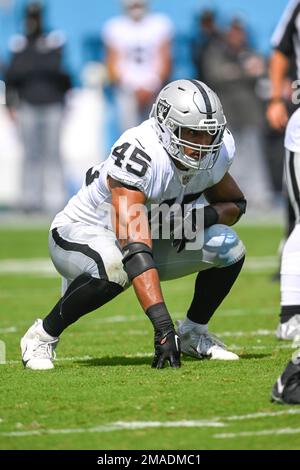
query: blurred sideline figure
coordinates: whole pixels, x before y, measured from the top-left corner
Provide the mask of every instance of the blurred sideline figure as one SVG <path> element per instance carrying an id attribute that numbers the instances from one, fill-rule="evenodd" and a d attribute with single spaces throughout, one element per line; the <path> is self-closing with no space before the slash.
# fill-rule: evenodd
<path id="1" fill-rule="evenodd" d="M 106 158 L 105 119 L 106 113 L 103 87 L 107 79 L 105 68 L 103 64 L 96 62 L 88 62 L 84 67 L 81 74 L 82 87 L 73 89 L 68 95 L 62 129 L 61 150 L 64 162 L 69 194 L 73 195 L 79 190 L 82 184 L 82 175 L 92 166 L 97 164 Z"/>
<path id="2" fill-rule="evenodd" d="M 122 0 L 124 11 L 123 15 L 108 20 L 103 29 L 102 35 L 107 51 L 107 65 L 110 79 L 115 88 L 115 94 L 119 125 L 119 132 L 123 132 L 128 128 L 136 126 L 148 117 L 154 99 L 160 88 L 169 77 L 171 70 L 171 42 L 173 35 L 173 26 L 168 17 L 162 14 L 150 13 L 148 9 L 148 2 L 144 0 Z"/>
<path id="3" fill-rule="evenodd" d="M 287 125 L 285 137 L 285 172 L 288 194 L 296 216 L 296 224 L 283 249 L 281 264 L 281 305 L 280 322 L 276 334 L 279 339 L 286 340 L 292 340 L 300 334 L 300 110 L 296 110 L 288 122 L 288 113 L 283 98 L 283 90 L 290 61 L 300 54 L 300 1 L 291 0 L 288 5 L 272 37 L 272 43 L 275 49 L 270 61 L 270 78 L 272 87 L 271 96 L 267 110 L 267 117 L 271 126 L 277 129 L 282 129 Z M 297 74 L 300 79 L 299 64 Z"/>
<path id="4" fill-rule="evenodd" d="M 11 118 L 7 109 L 4 105 L 0 105 L 0 176 L 0 202 L 1 208 L 17 208 L 20 203 L 21 169 L 21 164 L 23 156 L 23 152 L 22 143 L 15 125 Z"/>
<path id="5" fill-rule="evenodd" d="M 197 19 L 197 28 L 194 36 L 191 42 L 191 55 L 193 63 L 195 67 L 196 74 L 196 78 L 205 82 L 209 81 L 209 77 L 206 77 L 205 58 L 207 51 L 212 46 L 220 47 L 221 44 L 224 39 L 222 31 L 220 31 L 216 23 L 216 16 L 214 11 L 210 10 L 203 10 Z"/>
<path id="6" fill-rule="evenodd" d="M 202 54 L 202 65 L 207 82 L 214 88 L 221 98 L 230 128 L 234 134 L 238 153 L 238 157 L 233 164 L 231 172 L 238 181 L 242 190 L 247 194 L 249 210 L 260 211 L 271 207 L 272 201 L 271 183 L 265 162 L 263 151 L 262 132 L 263 119 L 262 104 L 256 93 L 256 85 L 265 72 L 266 68 L 263 58 L 249 46 L 245 26 L 239 19 L 233 19 L 229 27 L 222 36 L 215 34 Z"/>
<path id="7" fill-rule="evenodd" d="M 16 128 L 5 105 L 6 103 L 6 87 L 4 79 L 5 66 L 0 57 L 0 166 L 1 170 L 0 175 L 0 210 L 3 208 L 8 208 L 17 207 L 20 198 L 18 198 L 20 183 L 20 165 L 22 154 L 22 148 Z"/>
<path id="8" fill-rule="evenodd" d="M 19 35 L 12 38 L 11 43 L 12 58 L 5 75 L 5 79 L 7 87 L 7 104 L 14 114 L 20 129 L 24 152 L 22 183 L 22 195 L 21 208 L 26 212 L 35 212 L 46 211 L 52 213 L 56 211 L 64 205 L 66 197 L 62 162 L 59 147 L 64 98 L 67 91 L 71 87 L 70 76 L 64 71 L 62 62 L 64 39 L 61 32 L 46 32 L 44 22 L 44 12 L 40 3 L 31 3 L 26 6 L 24 15 L 25 25 L 25 35 Z"/>

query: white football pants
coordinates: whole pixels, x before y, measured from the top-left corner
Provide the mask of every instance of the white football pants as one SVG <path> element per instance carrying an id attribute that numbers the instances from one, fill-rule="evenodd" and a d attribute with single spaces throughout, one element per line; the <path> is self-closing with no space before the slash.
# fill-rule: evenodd
<path id="1" fill-rule="evenodd" d="M 285 174 L 289 197 L 295 213 L 296 221 L 295 227 L 285 244 L 282 255 L 281 268 L 281 306 L 293 306 L 300 305 L 300 109 L 294 112 L 290 119 L 286 130 L 285 143 L 286 150 L 285 163 Z"/>
<path id="2" fill-rule="evenodd" d="M 114 232 L 98 226 L 91 226 L 80 223 L 70 223 L 49 233 L 49 250 L 54 266 L 63 278 L 63 293 L 74 279 L 84 273 L 90 273 L 93 277 L 111 281 L 127 288 L 130 284 L 122 263 L 122 253 Z M 153 247 L 154 259 L 162 281 L 174 279 L 215 267 L 221 268 L 229 266 L 240 260 L 245 254 L 245 247 L 235 232 L 228 226 L 217 224 L 205 230 L 203 246 L 196 250 L 183 250 L 179 255 L 171 245 L 170 240 L 153 240 Z"/>

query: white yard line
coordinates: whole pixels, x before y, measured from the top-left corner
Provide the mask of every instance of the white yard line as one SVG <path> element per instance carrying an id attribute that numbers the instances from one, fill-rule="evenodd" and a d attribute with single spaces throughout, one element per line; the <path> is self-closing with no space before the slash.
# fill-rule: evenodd
<path id="1" fill-rule="evenodd" d="M 244 415 L 223 417 L 216 417 L 211 419 L 201 420 L 167 421 L 168 422 L 152 421 L 141 421 L 125 422 L 121 421 L 87 428 L 46 429 L 27 431 L 0 432 L 0 436 L 5 437 L 23 437 L 49 435 L 69 434 L 88 433 L 101 433 L 117 431 L 130 431 L 155 428 L 207 428 L 226 427 L 225 421 L 235 421 L 253 419 L 258 419 L 288 415 L 300 414 L 300 410 L 289 409 L 284 411 L 264 413 L 256 413 Z M 285 434 L 299 432 L 300 430 L 291 428 L 288 428 L 280 430 L 272 431 L 267 430 L 254 433 L 249 432 L 243 433 L 231 433 L 217 434 L 212 437 L 217 438 L 223 438 L 252 435 Z"/>
<path id="2" fill-rule="evenodd" d="M 269 344 L 265 345 L 253 345 L 243 344 L 239 345 L 231 344 L 226 347 L 230 350 L 238 350 L 236 351 L 245 350 L 247 351 L 252 350 L 256 351 L 265 350 L 270 350 L 272 347 L 272 351 L 277 350 L 286 349 L 291 350 L 291 352 L 299 346 L 293 346 L 291 342 L 285 342 L 287 343 L 282 343 L 274 345 Z"/>
<path id="3" fill-rule="evenodd" d="M 215 420 L 220 419 L 230 421 L 236 421 L 247 420 L 263 418 L 272 417 L 276 417 L 286 415 L 296 415 L 300 414 L 300 408 L 292 409 L 293 408 L 289 409 L 271 412 L 262 412 L 252 413 L 244 415 L 235 415 L 226 417 L 218 418 L 212 418 Z"/>
<path id="4" fill-rule="evenodd" d="M 111 317 L 105 317 L 102 319 L 99 317 L 96 321 L 96 323 L 103 324 L 125 323 L 132 322 L 143 321 L 148 320 L 146 316 L 142 314 L 142 311 L 140 315 L 131 315 L 127 316 L 123 315 L 119 315 Z"/>
<path id="5" fill-rule="evenodd" d="M 59 277 L 50 259 L 48 258 L 32 258 L 30 259 L 8 259 L 0 260 L 0 275 L 15 274 L 30 274 L 54 277 Z M 265 256 L 263 257 L 251 257 L 247 258 L 243 270 L 250 272 L 257 272 L 272 269 L 276 269 L 278 266 L 278 260 L 277 256 Z"/>
<path id="6" fill-rule="evenodd" d="M 300 428 L 283 428 L 279 429 L 270 429 L 258 431 L 250 431 L 234 433 L 229 433 L 217 434 L 213 435 L 213 438 L 218 439 L 228 439 L 244 437 L 250 437 L 269 436 L 282 435 L 299 434 L 300 432 Z"/>
<path id="7" fill-rule="evenodd" d="M 267 336 L 274 335 L 274 330 L 270 330 L 260 329 L 259 330 L 251 331 L 230 331 L 220 332 L 216 333 L 217 336 L 226 337 L 236 337 L 255 336 L 253 337 L 260 336 Z"/>
<path id="8" fill-rule="evenodd" d="M 253 313 L 248 309 L 232 309 L 224 310 L 220 309 L 217 314 L 221 317 L 222 316 L 226 316 L 230 317 L 231 316 L 262 315 L 275 314 L 274 309 L 256 309 Z M 106 324 L 113 323 L 131 322 L 138 321 L 146 321 L 148 317 L 141 315 L 132 315 L 128 316 L 124 315 L 119 315 L 111 317 L 102 317 L 100 316 L 96 319 L 94 319 L 94 323 L 108 323 Z M 180 319 L 185 318 L 186 312 L 175 312 L 172 314 L 175 319 Z M 259 330 L 262 331 L 271 331 L 269 330 Z"/>
<path id="9" fill-rule="evenodd" d="M 274 269 L 278 268 L 279 264 L 279 258 L 276 256 L 264 256 L 260 257 L 246 257 L 245 265 L 243 269 L 247 271 L 262 271 L 270 269 Z"/>
<path id="10" fill-rule="evenodd" d="M 0 328 L 0 334 L 16 333 L 17 331 L 17 327 L 13 326 L 12 327 L 2 328 Z"/>
<path id="11" fill-rule="evenodd" d="M 36 258 L 31 259 L 9 259 L 0 261 L 0 275 L 13 274 L 34 274 L 53 277 L 53 276 L 57 277 L 58 275 L 53 265 L 49 259 L 45 258 L 40 259 Z"/>
<path id="12" fill-rule="evenodd" d="M 220 422 L 216 422 L 208 420 L 197 420 L 195 421 L 182 421 L 160 422 L 157 421 L 153 422 L 119 422 L 87 428 L 50 429 L 29 431 L 0 432 L 0 436 L 5 437 L 25 437 L 32 436 L 53 435 L 66 434 L 89 433 L 103 433 L 107 432 L 128 430 L 130 431 L 154 428 L 196 428 L 219 427 L 224 427 L 224 424 Z"/>
<path id="13" fill-rule="evenodd" d="M 124 323 L 147 322 L 148 320 L 146 316 L 142 314 L 136 315 L 115 315 L 111 317 L 101 317 L 101 315 L 97 318 L 93 318 L 93 324 L 107 324 Z M 228 331 L 216 333 L 217 335 L 222 336 L 234 336 L 238 337 L 249 336 L 266 336 L 274 334 L 275 330 L 270 330 L 260 329 L 250 332 L 244 331 L 240 331 L 234 332 Z M 17 325 L 10 325 L 6 327 L 0 328 L 0 333 L 14 333 L 18 331 L 20 325 L 28 325 L 28 321 L 19 321 Z M 173 316 L 175 320 L 184 318 L 185 314 L 178 312 L 174 312 Z M 218 313 L 219 316 L 225 316 L 227 311 L 225 310 Z M 232 314 L 235 312 L 230 310 L 228 314 Z M 264 315 L 260 311 L 259 314 Z"/>

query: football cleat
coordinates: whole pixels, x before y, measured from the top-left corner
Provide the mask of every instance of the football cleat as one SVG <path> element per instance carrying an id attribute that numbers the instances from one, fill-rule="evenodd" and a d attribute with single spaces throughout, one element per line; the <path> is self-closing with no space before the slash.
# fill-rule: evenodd
<path id="1" fill-rule="evenodd" d="M 42 320 L 38 319 L 29 329 L 23 337 L 20 344 L 22 355 L 22 360 L 24 367 L 34 370 L 47 370 L 54 368 L 53 360 L 56 358 L 55 349 L 60 339 L 52 337 L 46 333 L 43 327 Z"/>
<path id="2" fill-rule="evenodd" d="M 287 365 L 283 372 L 277 380 L 272 389 L 271 396 L 271 401 L 283 404 L 300 404 L 300 351 L 299 351 Z"/>
<path id="3" fill-rule="evenodd" d="M 221 360 L 239 360 L 239 355 L 227 350 L 225 345 L 214 335 L 208 332 L 204 333 L 197 331 L 197 326 L 192 328 L 183 328 L 183 321 L 177 321 L 176 324 L 178 328 L 178 333 L 181 343 L 181 351 L 187 355 L 200 359 Z"/>
<path id="4" fill-rule="evenodd" d="M 286 322 L 284 323 L 280 323 L 276 331 L 276 336 L 278 339 L 285 340 L 294 340 L 295 338 L 300 336 L 300 315 L 298 314 L 296 315 L 295 315 Z"/>

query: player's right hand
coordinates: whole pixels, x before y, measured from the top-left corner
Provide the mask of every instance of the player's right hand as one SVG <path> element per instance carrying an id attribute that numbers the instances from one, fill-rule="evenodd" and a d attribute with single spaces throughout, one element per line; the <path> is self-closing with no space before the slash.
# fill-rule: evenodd
<path id="1" fill-rule="evenodd" d="M 286 107 L 284 103 L 284 102 L 279 101 L 277 102 L 272 102 L 268 105 L 266 114 L 270 127 L 278 131 L 282 131 L 286 126 L 288 121 L 288 115 Z"/>
<path id="2" fill-rule="evenodd" d="M 160 336 L 155 335 L 155 354 L 152 365 L 152 368 L 162 369 L 166 363 L 169 362 L 170 366 L 174 368 L 178 368 L 181 367 L 180 355 L 181 353 L 180 344 L 180 340 L 174 329 L 172 329 Z"/>

